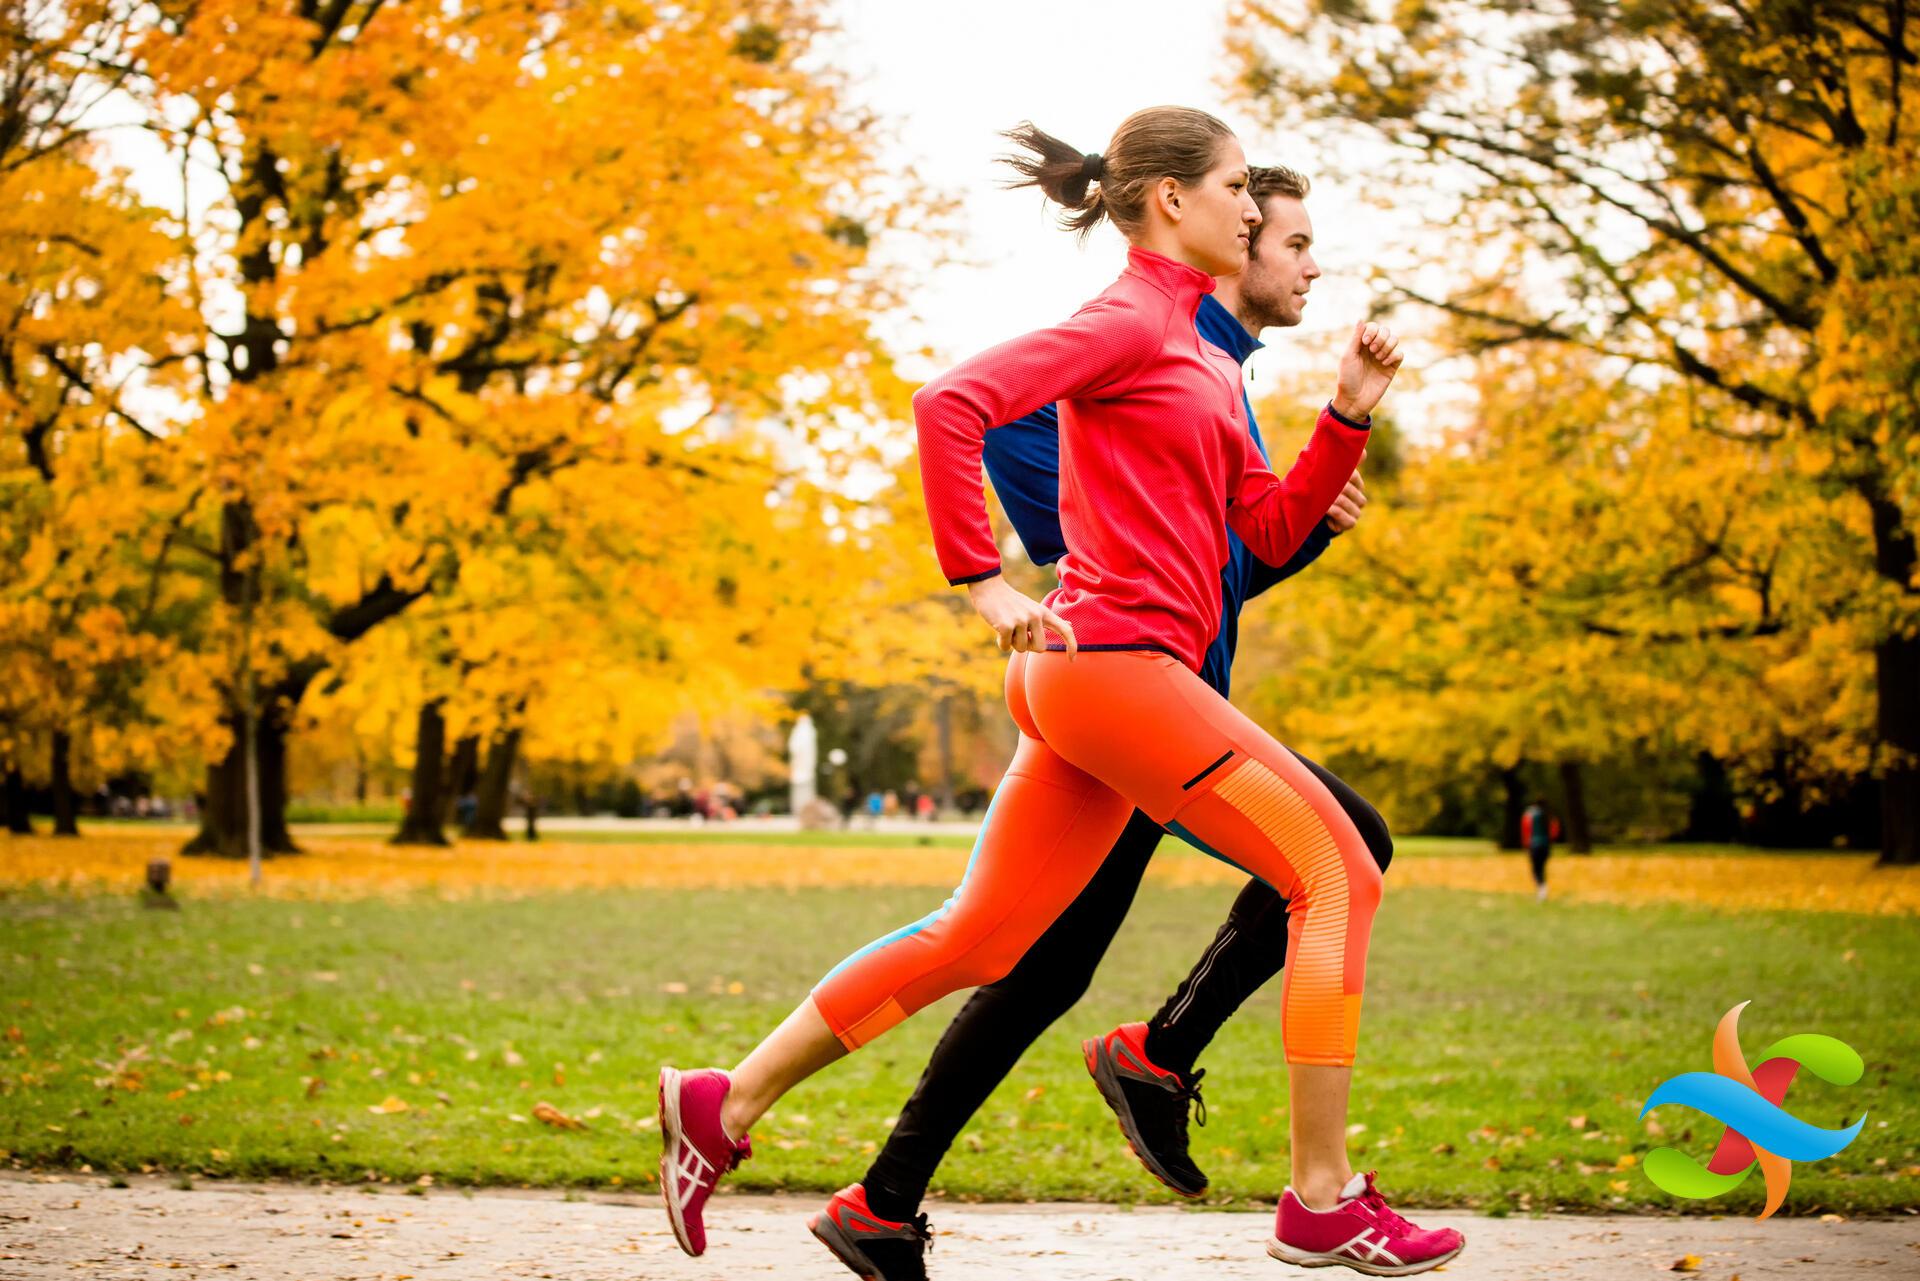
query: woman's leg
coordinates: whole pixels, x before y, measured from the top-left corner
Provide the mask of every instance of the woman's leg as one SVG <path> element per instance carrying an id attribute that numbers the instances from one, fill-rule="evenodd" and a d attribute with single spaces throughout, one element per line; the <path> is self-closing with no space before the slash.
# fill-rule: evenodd
<path id="1" fill-rule="evenodd" d="M 1165 833 L 1137 810 L 1088 885 L 1006 976 L 975 991 L 941 1037 L 923 1075 L 862 1182 L 872 1211 L 884 1218 L 901 1222 L 916 1215 L 930 1180 L 959 1133 L 1034 1041 L 1081 997 L 1130 907 L 1149 860 Z"/>
<path id="2" fill-rule="evenodd" d="M 1358 1033 L 1367 946 L 1381 891 L 1381 872 L 1358 828 L 1322 782 L 1294 755 L 1173 658 L 1147 651 L 1084 651 L 1071 661 L 1056 653 L 1034 655 L 1026 673 L 1027 702 L 1037 727 L 1053 748 L 1190 842 L 1264 880 L 1289 902 L 1289 957 L 1282 999 L 1283 1031 L 1293 1087 L 1295 1189 L 1310 1202 L 1327 1202 L 1349 1175 L 1345 1153 L 1346 1099 Z"/>
<path id="3" fill-rule="evenodd" d="M 1149 1022 L 1144 1048 L 1154 1065 L 1190 1075 L 1201 1053 L 1227 1019 L 1262 986 L 1282 972 L 1287 952 L 1289 922 L 1288 905 L 1273 888 L 1255 877 L 1244 887 L 1212 942 L 1183 981 Z M 1392 844 L 1387 825 L 1374 807 L 1326 768 L 1296 752 L 1302 763 L 1319 778 L 1354 823 L 1383 875 L 1392 859 Z"/>
<path id="4" fill-rule="evenodd" d="M 1038 738 L 1030 716 L 1025 676 L 1030 655 L 1022 653 L 1008 662 L 1007 704 L 1022 732 L 1017 752 L 990 805 L 960 886 L 939 910 L 867 945 L 837 965 L 771 1037 L 755 1048 L 734 1072 L 724 1113 L 726 1133 L 739 1136 L 786 1091 L 837 1058 L 878 1036 L 930 1002 L 960 989 L 993 982 L 1008 973 L 1027 949 L 1080 893 L 1125 827 L 1134 808 L 1110 788 L 1065 760 Z"/>
<path id="5" fill-rule="evenodd" d="M 721 1176 L 751 1154 L 746 1131 L 786 1090 L 944 994 L 1000 979 L 1082 889 L 1128 821 L 1134 807 L 1109 788 L 1065 761 L 1035 737 L 1021 677 L 1030 654 L 1021 653 L 1008 664 L 1008 705 L 1023 733 L 1015 758 L 993 799 L 961 885 L 941 909 L 851 955 L 824 978 L 805 1001 L 731 1073 L 710 1069 L 684 1073 L 666 1066 L 660 1077 L 661 1191 L 675 1237 L 686 1252 L 697 1256 L 705 1251 L 704 1209 Z"/>

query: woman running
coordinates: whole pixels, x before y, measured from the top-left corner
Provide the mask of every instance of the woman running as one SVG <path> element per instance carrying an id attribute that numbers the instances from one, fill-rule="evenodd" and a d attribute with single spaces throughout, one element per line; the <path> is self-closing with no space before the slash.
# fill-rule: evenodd
<path id="1" fill-rule="evenodd" d="M 1260 222 L 1241 146 L 1224 124 L 1204 112 L 1163 106 L 1135 113 L 1115 132 L 1106 156 L 1084 155 L 1027 124 L 1012 135 L 1030 151 L 1014 167 L 1067 210 L 1065 225 L 1083 234 L 1110 218 L 1130 241 L 1127 267 L 1113 285 L 1064 323 L 992 348 L 924 387 L 914 398 L 925 493 L 939 562 L 1012 654 L 1005 693 L 1021 742 L 989 809 L 961 885 L 940 910 L 853 953 L 734 1070 L 661 1071 L 662 1190 L 677 1240 L 692 1255 L 705 1251 L 703 1208 L 721 1176 L 751 1154 L 747 1128 L 790 1088 L 943 995 L 1000 978 L 1082 889 L 1137 807 L 1163 827 L 1270 884 L 1289 901 L 1289 951 L 1281 1008 L 1294 1118 L 1293 1183 L 1284 1193 L 1270 1252 L 1287 1261 L 1401 1276 L 1428 1269 L 1459 1253 L 1459 1233 L 1415 1229 L 1347 1169 L 1345 1128 L 1371 924 L 1382 878 L 1362 836 L 1319 778 L 1196 675 L 1218 622 L 1227 526 L 1264 562 L 1283 564 L 1340 495 L 1367 442 L 1368 415 L 1400 366 L 1398 343 L 1381 325 L 1355 325 L 1332 400 L 1284 481 L 1267 469 L 1244 424 L 1238 362 L 1197 337 L 1194 313 L 1216 277 L 1243 269 L 1252 228 Z M 985 431 L 1058 401 L 1061 439 L 1060 513 L 1068 554 L 1045 604 L 1027 598 L 1004 582 L 982 492 L 981 461 Z"/>

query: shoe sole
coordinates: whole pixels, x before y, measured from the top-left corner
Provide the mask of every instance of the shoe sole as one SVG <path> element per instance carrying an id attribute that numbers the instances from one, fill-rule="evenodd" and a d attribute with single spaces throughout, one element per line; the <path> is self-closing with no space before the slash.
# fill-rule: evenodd
<path id="1" fill-rule="evenodd" d="M 1270 1238 L 1267 1247 L 1267 1255 L 1279 1261 L 1307 1268 L 1341 1266 L 1370 1275 L 1395 1277 L 1415 1275 L 1433 1269 L 1449 1262 L 1464 1250 L 1464 1242 L 1449 1252 L 1430 1259 L 1402 1265 L 1379 1265 L 1344 1256 L 1299 1251 L 1276 1238 Z"/>
<path id="2" fill-rule="evenodd" d="M 687 1255 L 699 1258 L 702 1252 L 694 1248 L 688 1234 L 681 1210 L 674 1197 L 674 1185 L 670 1171 L 670 1157 L 681 1141 L 681 1122 L 679 1106 L 680 1072 L 670 1067 L 662 1067 L 659 1078 L 659 1122 L 662 1139 L 662 1154 L 660 1162 L 660 1190 L 676 1241 Z"/>
<path id="3" fill-rule="evenodd" d="M 808 1218 L 807 1225 L 810 1232 L 826 1246 L 843 1265 L 866 1281 L 887 1281 L 881 1274 L 857 1259 L 857 1248 L 845 1232 L 828 1212 L 818 1212 Z"/>
<path id="4" fill-rule="evenodd" d="M 1100 1093 L 1114 1115 L 1122 1135 L 1132 1153 L 1146 1171 L 1166 1188 L 1185 1198 L 1197 1199 L 1205 1195 L 1207 1184 L 1193 1190 L 1176 1182 L 1150 1154 L 1150 1150 L 1139 1133 L 1119 1082 L 1114 1064 L 1107 1050 L 1104 1038 L 1088 1038 L 1082 1042 L 1083 1055 L 1089 1072 Z"/>

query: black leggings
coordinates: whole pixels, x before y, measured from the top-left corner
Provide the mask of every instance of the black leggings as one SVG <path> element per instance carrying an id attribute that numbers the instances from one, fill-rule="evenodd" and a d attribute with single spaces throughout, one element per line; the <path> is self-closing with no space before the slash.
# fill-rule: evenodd
<path id="1" fill-rule="evenodd" d="M 1002 980 L 976 989 L 943 1034 L 920 1081 L 863 1181 L 871 1208 L 883 1218 L 900 1221 L 915 1215 L 936 1169 L 962 1129 L 1036 1039 L 1079 1001 L 1129 909 L 1150 859 L 1165 832 L 1137 809 L 1090 883 Z M 1243 888 L 1211 945 L 1150 1023 L 1146 1051 L 1156 1065 L 1187 1073 L 1227 1017 L 1284 966 L 1287 943 L 1287 901 L 1263 881 L 1252 880 Z M 1369 803 L 1322 766 L 1300 757 L 1353 819 L 1383 873 L 1393 854 L 1385 821 Z"/>

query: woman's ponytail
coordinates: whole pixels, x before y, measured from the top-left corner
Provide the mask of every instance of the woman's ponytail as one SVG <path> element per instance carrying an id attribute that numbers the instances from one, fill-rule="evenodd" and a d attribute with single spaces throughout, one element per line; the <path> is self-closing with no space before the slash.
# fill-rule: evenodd
<path id="1" fill-rule="evenodd" d="M 1183 107 L 1154 107 L 1135 112 L 1117 128 L 1104 153 L 1084 153 L 1026 121 L 1002 134 L 1020 150 L 999 158 L 1021 175 L 1007 184 L 1009 188 L 1038 187 L 1047 198 L 1062 206 L 1060 224 L 1083 238 L 1104 219 L 1111 219 L 1123 232 L 1132 233 L 1143 225 L 1148 192 L 1163 178 L 1171 176 L 1184 186 L 1196 186 L 1212 167 L 1221 144 L 1233 135 L 1224 123 L 1205 112 Z"/>
<path id="2" fill-rule="evenodd" d="M 1107 215 L 1101 191 L 1092 184 L 1098 182 L 1105 164 L 1101 156 L 1085 154 L 1026 121 L 1001 135 L 1024 151 L 1001 156 L 1001 160 L 1022 176 L 1007 183 L 1008 188 L 1038 187 L 1047 198 L 1062 206 L 1061 224 L 1083 237 Z"/>

